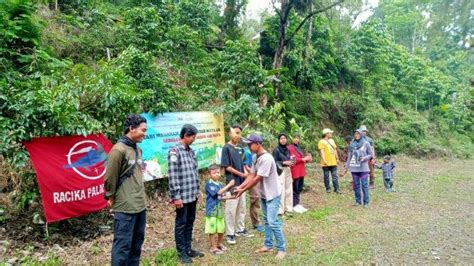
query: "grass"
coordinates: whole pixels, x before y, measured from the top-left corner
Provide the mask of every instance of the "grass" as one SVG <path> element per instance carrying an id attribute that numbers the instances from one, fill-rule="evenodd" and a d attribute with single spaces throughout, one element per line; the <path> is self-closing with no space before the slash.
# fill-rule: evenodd
<path id="1" fill-rule="evenodd" d="M 315 220 L 320 220 L 324 219 L 327 215 L 331 213 L 331 208 L 327 207 L 321 209 L 307 212 L 306 216 L 307 215 L 308 215 L 312 218 L 317 219 Z"/>
<path id="2" fill-rule="evenodd" d="M 195 262 L 203 264 L 243 264 L 247 265 L 262 264 L 302 265 L 317 264 L 342 264 L 393 263 L 397 264 L 416 263 L 428 264 L 439 263 L 474 263 L 472 255 L 474 241 L 465 232 L 474 229 L 473 223 L 467 219 L 474 210 L 472 195 L 474 182 L 473 175 L 474 171 L 473 162 L 425 161 L 410 159 L 401 159 L 398 163 L 395 183 L 396 193 L 388 193 L 384 191 L 381 173 L 377 171 L 376 189 L 370 191 L 370 205 L 368 209 L 353 207 L 354 197 L 348 177 L 340 180 L 343 194 L 326 193 L 323 184 L 320 169 L 310 168 L 309 175 L 306 179 L 307 188 L 303 195 L 303 203 L 310 211 L 284 219 L 284 230 L 287 242 L 288 255 L 284 261 L 278 261 L 271 255 L 258 256 L 252 252 L 263 243 L 263 236 L 259 234 L 251 239 L 237 239 L 237 244 L 231 247 L 227 254 L 220 256 L 207 255 Z M 199 243 L 200 250 L 207 250 L 206 243 Z M 453 207 L 463 205 L 462 209 Z"/>
<path id="3" fill-rule="evenodd" d="M 195 224 L 193 247 L 205 253 L 205 257 L 194 260 L 195 264 L 212 265 L 267 265 L 271 264 L 288 265 L 305 265 L 326 264 L 330 265 L 353 264 L 461 264 L 474 265 L 474 240 L 471 235 L 474 230 L 473 216 L 474 210 L 474 161 L 446 160 L 420 160 L 409 158 L 397 158 L 397 167 L 395 175 L 395 193 L 384 192 L 381 173 L 377 172 L 376 188 L 370 191 L 370 204 L 368 209 L 353 206 L 354 198 L 348 176 L 340 179 L 341 195 L 325 192 L 321 169 L 313 164 L 309 168 L 301 203 L 310 211 L 283 220 L 283 227 L 287 244 L 287 257 L 282 261 L 276 260 L 272 254 L 258 255 L 253 252 L 263 244 L 263 234 L 253 231 L 255 238 L 237 238 L 237 245 L 228 245 L 229 250 L 223 255 L 215 256 L 209 254 L 208 239 L 203 231 L 204 225 L 203 220 L 204 206 L 199 207 Z M 142 265 L 176 265 L 178 259 L 174 246 L 173 232 L 174 220 L 174 210 L 163 201 L 152 201 L 148 211 L 146 239 L 143 248 Z M 69 264 L 86 261 L 92 265 L 109 264 L 112 235 L 106 235 L 83 243 L 84 248 L 73 245 L 66 248 L 64 253 L 57 256 L 48 256 L 46 260 L 29 259 L 21 257 L 19 253 L 13 254 L 23 263 L 35 265 L 44 264 L 50 265 Z M 9 258 L 2 258 L 0 261 L 7 262 Z M 247 220 L 247 229 L 251 223 Z"/>

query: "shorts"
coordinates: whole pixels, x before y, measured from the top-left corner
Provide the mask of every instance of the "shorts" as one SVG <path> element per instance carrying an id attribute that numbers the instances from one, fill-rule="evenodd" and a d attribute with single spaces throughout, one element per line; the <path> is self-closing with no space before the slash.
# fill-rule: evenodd
<path id="1" fill-rule="evenodd" d="M 205 220 L 205 233 L 208 234 L 223 234 L 225 230 L 225 225 L 224 218 L 212 217 L 207 217 L 206 215 Z"/>

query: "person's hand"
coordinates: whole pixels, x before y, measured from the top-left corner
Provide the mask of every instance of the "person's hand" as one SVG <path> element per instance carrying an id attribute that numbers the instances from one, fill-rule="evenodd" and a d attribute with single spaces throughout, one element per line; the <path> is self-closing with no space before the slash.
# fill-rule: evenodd
<path id="1" fill-rule="evenodd" d="M 323 165 L 326 165 L 324 166 L 328 165 L 327 161 L 325 159 L 323 162 Z"/>
<path id="2" fill-rule="evenodd" d="M 233 193 L 234 198 L 237 198 L 241 196 L 243 192 L 244 194 L 245 190 L 239 186 L 238 188 L 237 186 L 234 190 L 234 195 Z"/>
<path id="3" fill-rule="evenodd" d="M 293 164 L 293 161 L 289 160 L 291 161 L 283 161 L 283 165 L 290 166 L 294 165 Z"/>
<path id="4" fill-rule="evenodd" d="M 345 166 L 342 173 L 343 178 L 346 174 L 347 174 L 348 170 Z"/>
<path id="5" fill-rule="evenodd" d="M 110 199 L 109 197 L 108 204 L 111 208 L 112 207 L 114 203 L 114 199 L 111 197 Z"/>
<path id="6" fill-rule="evenodd" d="M 250 175 L 247 173 L 243 173 L 242 172 L 241 177 L 245 179 L 246 178 Z"/>
<path id="7" fill-rule="evenodd" d="M 113 211 L 112 207 L 114 203 L 114 200 L 111 196 L 108 201 L 108 204 L 110 207 L 109 213 L 112 214 L 113 212 Z"/>
<path id="8" fill-rule="evenodd" d="M 175 200 L 174 199 L 173 204 L 177 210 L 178 209 L 179 209 L 184 207 L 183 203 L 181 199 L 177 200 Z"/>

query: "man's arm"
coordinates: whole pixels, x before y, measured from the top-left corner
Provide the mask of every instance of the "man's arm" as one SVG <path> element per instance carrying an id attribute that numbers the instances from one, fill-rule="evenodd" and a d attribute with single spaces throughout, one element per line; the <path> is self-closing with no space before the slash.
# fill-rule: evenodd
<path id="1" fill-rule="evenodd" d="M 118 180 L 120 173 L 121 166 L 121 162 L 123 158 L 123 154 L 118 150 L 112 149 L 108 155 L 106 166 L 105 181 L 105 186 L 106 192 L 104 197 L 108 200 L 111 205 L 113 204 L 114 198 L 116 191 Z"/>
<path id="2" fill-rule="evenodd" d="M 247 175 L 246 174 L 241 172 L 230 166 L 228 166 L 224 169 L 228 172 L 231 173 L 235 176 L 239 176 L 245 178 Z"/>
<path id="3" fill-rule="evenodd" d="M 171 149 L 168 154 L 168 175 L 169 185 L 170 197 L 172 201 L 173 204 L 178 208 L 184 207 L 183 206 L 181 198 L 181 189 L 179 181 L 179 158 L 177 150 L 173 149 Z"/>
<path id="4" fill-rule="evenodd" d="M 326 164 L 327 166 L 327 163 L 324 153 L 323 149 L 320 149 L 320 155 L 322 160 L 325 166 Z"/>
<path id="5" fill-rule="evenodd" d="M 225 171 L 235 176 L 245 177 L 247 176 L 243 173 L 242 173 L 231 166 L 232 165 L 231 160 L 231 156 L 229 148 L 226 146 L 222 149 L 221 162 L 221 166 L 224 167 Z"/>
<path id="6" fill-rule="evenodd" d="M 237 198 L 241 196 L 241 194 L 248 190 L 254 186 L 263 179 L 263 177 L 255 174 L 250 174 L 245 180 L 242 184 L 235 189 L 236 194 L 235 197 Z"/>
<path id="7" fill-rule="evenodd" d="M 234 186 L 235 182 L 235 181 L 233 178 L 228 184 L 218 191 L 218 194 L 222 194 L 229 190 L 230 188 Z"/>

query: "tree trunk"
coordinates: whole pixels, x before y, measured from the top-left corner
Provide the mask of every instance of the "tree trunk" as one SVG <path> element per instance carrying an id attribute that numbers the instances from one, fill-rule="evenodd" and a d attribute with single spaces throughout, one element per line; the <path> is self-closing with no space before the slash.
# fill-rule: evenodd
<path id="1" fill-rule="evenodd" d="M 288 23 L 288 18 L 290 11 L 291 7 L 289 1 L 287 0 L 281 0 L 281 12 L 279 18 L 278 40 L 275 52 L 275 54 L 273 62 L 273 69 L 276 69 L 281 67 L 283 62 L 283 57 L 286 44 L 286 30 Z"/>
<path id="2" fill-rule="evenodd" d="M 292 7 L 290 4 L 289 0 L 281 0 L 281 7 L 279 17 L 279 21 L 278 40 L 272 65 L 273 69 L 280 69 L 283 65 L 283 59 L 286 46 L 286 31 L 288 23 L 288 18 Z M 275 97 L 278 97 L 279 93 L 279 88 L 278 84 L 274 83 L 275 91 Z"/>
<path id="3" fill-rule="evenodd" d="M 313 26 L 313 19 L 311 19 L 311 20 L 308 24 L 308 30 L 306 38 L 306 44 L 304 57 L 307 63 L 307 59 L 309 58 L 309 52 L 311 45 L 312 36 Z M 312 4 L 310 7 L 310 12 L 312 12 L 313 11 Z"/>

